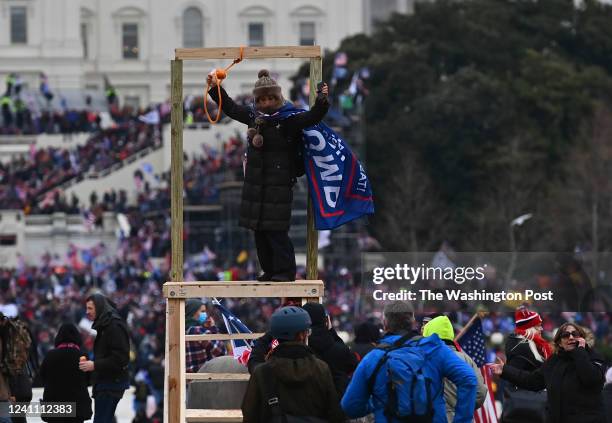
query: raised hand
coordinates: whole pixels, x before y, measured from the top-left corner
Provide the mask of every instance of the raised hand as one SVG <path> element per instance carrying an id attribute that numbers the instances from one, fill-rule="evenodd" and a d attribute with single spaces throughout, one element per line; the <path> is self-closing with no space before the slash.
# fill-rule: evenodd
<path id="1" fill-rule="evenodd" d="M 218 81 L 217 77 L 216 76 L 215 71 L 213 71 L 207 75 L 207 84 L 212 87 L 214 87 L 217 85 Z"/>
<path id="2" fill-rule="evenodd" d="M 488 365 L 491 370 L 492 374 L 498 375 L 502 374 L 505 363 L 503 359 L 502 360 L 499 356 L 495 358 L 497 359 L 495 364 Z"/>
<path id="3" fill-rule="evenodd" d="M 328 84 L 324 83 L 321 85 L 320 94 L 322 94 L 324 96 L 328 96 L 329 92 Z"/>

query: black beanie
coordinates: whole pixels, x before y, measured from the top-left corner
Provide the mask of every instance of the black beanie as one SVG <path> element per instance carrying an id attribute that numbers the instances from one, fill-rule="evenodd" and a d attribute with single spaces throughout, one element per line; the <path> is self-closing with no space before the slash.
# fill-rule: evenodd
<path id="1" fill-rule="evenodd" d="M 302 307 L 307 311 L 311 318 L 312 326 L 321 326 L 325 324 L 327 314 L 323 305 L 319 303 L 315 302 L 308 302 Z"/>

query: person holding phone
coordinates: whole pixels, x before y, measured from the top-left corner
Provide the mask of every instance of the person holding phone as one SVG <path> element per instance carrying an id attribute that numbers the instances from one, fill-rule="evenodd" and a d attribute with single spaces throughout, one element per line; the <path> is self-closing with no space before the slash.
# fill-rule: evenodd
<path id="1" fill-rule="evenodd" d="M 554 336 L 554 352 L 551 358 L 543 363 L 541 367 L 531 372 L 519 369 L 502 363 L 491 365 L 492 372 L 522 388 L 534 391 L 547 390 L 547 423 L 605 423 L 605 418 L 602 391 L 604 383 L 604 364 L 602 358 L 591 348 L 586 344 L 584 329 L 573 323 L 563 323 Z"/>

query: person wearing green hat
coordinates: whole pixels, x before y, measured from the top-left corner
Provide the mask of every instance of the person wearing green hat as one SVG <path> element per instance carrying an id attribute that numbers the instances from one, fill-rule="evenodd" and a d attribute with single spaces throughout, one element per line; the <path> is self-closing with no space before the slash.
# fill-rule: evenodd
<path id="1" fill-rule="evenodd" d="M 454 340 L 455 336 L 453 327 L 451 322 L 447 316 L 438 316 L 426 323 L 423 328 L 423 336 L 427 337 L 435 334 L 461 359 L 471 366 L 478 380 L 475 409 L 481 407 L 486 397 L 487 391 L 487 386 L 485 385 L 483 377 L 473 360 L 465 353 L 460 348 Z M 447 421 L 452 422 L 454 418 L 454 412 L 457 401 L 457 390 L 455 385 L 446 378 L 444 381 L 444 398 L 446 406 Z"/>
<path id="2" fill-rule="evenodd" d="M 206 362 L 217 356 L 222 356 L 226 354 L 226 349 L 223 341 L 188 341 L 186 344 L 186 372 L 194 373 L 198 372 L 201 366 Z M 188 299 L 185 305 L 185 330 L 187 335 L 194 335 L 218 333 L 219 331 L 211 317 L 207 314 L 205 304 L 199 299 Z"/>

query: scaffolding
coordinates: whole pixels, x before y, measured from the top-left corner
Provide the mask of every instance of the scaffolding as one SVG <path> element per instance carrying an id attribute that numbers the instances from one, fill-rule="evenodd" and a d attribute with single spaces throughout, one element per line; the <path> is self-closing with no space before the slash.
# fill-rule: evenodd
<path id="1" fill-rule="evenodd" d="M 253 282 L 225 282 L 211 281 L 183 282 L 183 105 L 183 60 L 232 59 L 241 56 L 245 59 L 264 59 L 293 58 L 310 60 L 310 104 L 314 103 L 316 96 L 316 87 L 322 78 L 321 46 L 291 46 L 287 47 L 246 47 L 175 49 L 175 59 L 171 61 L 171 243 L 172 247 L 170 281 L 164 284 L 163 293 L 166 300 L 166 326 L 164 404 L 164 422 L 181 423 L 187 421 L 210 422 L 242 422 L 241 410 L 210 410 L 186 409 L 185 399 L 187 379 L 211 382 L 248 380 L 248 374 L 196 373 L 185 373 L 185 341 L 210 340 L 254 339 L 262 334 L 237 334 L 185 335 L 185 300 L 189 298 L 214 297 L 218 298 L 299 297 L 303 302 L 312 299 L 322 301 L 324 286 L 322 281 L 317 280 L 317 233 L 314 227 L 313 205 L 309 195 L 308 201 L 307 222 L 307 280 L 283 283 Z"/>

